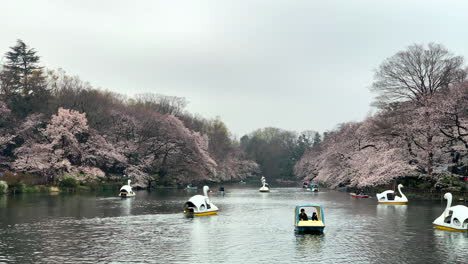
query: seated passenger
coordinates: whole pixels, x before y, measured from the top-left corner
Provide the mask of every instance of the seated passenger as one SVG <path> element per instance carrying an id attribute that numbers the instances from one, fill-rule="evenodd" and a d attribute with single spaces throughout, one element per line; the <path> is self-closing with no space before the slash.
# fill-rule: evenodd
<path id="1" fill-rule="evenodd" d="M 319 220 L 317 215 L 315 211 L 312 216 L 312 219 L 310 220 L 314 221 L 318 221 Z"/>
<path id="2" fill-rule="evenodd" d="M 306 213 L 305 212 L 305 208 L 304 210 L 302 207 L 301 212 L 299 215 L 299 220 L 302 221 L 308 221 L 308 217 Z"/>

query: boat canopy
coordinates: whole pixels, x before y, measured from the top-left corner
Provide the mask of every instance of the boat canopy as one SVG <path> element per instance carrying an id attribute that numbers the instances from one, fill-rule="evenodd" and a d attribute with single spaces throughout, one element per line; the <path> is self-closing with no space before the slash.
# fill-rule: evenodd
<path id="1" fill-rule="evenodd" d="M 131 186 L 127 185 L 125 185 L 121 187 L 120 192 L 125 192 L 129 193 L 133 191 L 132 190 Z"/>
<path id="2" fill-rule="evenodd" d="M 319 220 L 320 221 L 322 221 L 324 225 L 325 223 L 325 217 L 324 215 L 322 206 L 318 205 L 297 205 L 295 209 L 295 215 L 296 223 L 300 222 L 299 221 L 299 217 L 300 211 L 301 209 L 314 208 L 316 213 Z M 307 211 L 306 209 L 306 213 L 308 213 Z M 309 218 L 311 216 L 310 214 Z"/>

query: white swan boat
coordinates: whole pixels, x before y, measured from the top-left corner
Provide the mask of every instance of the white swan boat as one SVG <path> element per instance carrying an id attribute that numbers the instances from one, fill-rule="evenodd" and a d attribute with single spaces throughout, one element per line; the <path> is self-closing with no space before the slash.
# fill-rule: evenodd
<path id="1" fill-rule="evenodd" d="M 447 201 L 447 205 L 442 215 L 435 219 L 433 223 L 434 227 L 438 229 L 452 231 L 464 232 L 468 232 L 468 207 L 461 205 L 451 206 L 452 200 L 452 193 L 447 193 L 443 196 Z"/>
<path id="2" fill-rule="evenodd" d="M 128 180 L 128 184 L 127 185 L 123 185 L 120 189 L 119 196 L 123 198 L 132 197 L 136 196 L 135 195 L 130 184 L 131 182 L 131 180 Z"/>
<path id="3" fill-rule="evenodd" d="M 198 187 L 191 184 L 188 184 L 185 189 L 188 190 L 197 190 L 198 188 Z"/>
<path id="4" fill-rule="evenodd" d="M 403 184 L 398 184 L 398 189 L 400 196 L 395 196 L 395 192 L 392 190 L 388 190 L 378 194 L 376 194 L 378 200 L 378 204 L 384 204 L 403 205 L 408 204 L 408 200 L 406 196 L 401 192 L 401 188 L 403 188 Z"/>
<path id="5" fill-rule="evenodd" d="M 192 197 L 185 203 L 184 208 L 184 214 L 189 215 L 201 216 L 208 215 L 213 215 L 217 214 L 218 210 L 219 210 L 218 207 L 213 204 L 210 200 L 208 194 L 209 190 L 209 186 L 205 186 L 204 185 L 203 190 L 204 195 L 196 195 Z"/>
<path id="6" fill-rule="evenodd" d="M 258 190 L 261 192 L 270 192 L 269 186 L 267 182 L 266 184 L 266 180 L 264 176 L 263 175 L 261 179 L 262 185 L 262 187 Z"/>

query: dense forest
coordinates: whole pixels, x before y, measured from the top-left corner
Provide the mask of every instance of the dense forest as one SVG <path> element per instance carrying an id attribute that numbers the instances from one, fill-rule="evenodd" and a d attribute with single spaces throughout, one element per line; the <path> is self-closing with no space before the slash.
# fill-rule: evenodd
<path id="1" fill-rule="evenodd" d="M 321 139 L 320 134 L 314 131 L 305 131 L 299 134 L 292 131 L 283 130 L 278 128 L 268 127 L 269 128 L 259 129 L 247 135 L 244 135 L 240 140 L 240 148 L 245 154 L 247 158 L 254 160 L 258 163 L 263 173 L 271 180 L 293 180 L 297 178 L 294 172 L 294 165 L 300 160 L 304 153 L 320 143 Z"/>
<path id="2" fill-rule="evenodd" d="M 468 92 L 467 71 L 463 64 L 463 57 L 453 55 L 442 45 L 431 44 L 427 46 L 413 45 L 385 60 L 375 72 L 375 78 L 371 88 L 377 95 L 374 104 L 378 110 L 361 122 L 350 122 L 339 125 L 336 129 L 325 134 L 322 142 L 305 153 L 295 167 L 295 171 L 298 176 L 314 180 L 334 187 L 341 186 L 353 186 L 360 187 L 382 185 L 400 177 L 417 179 L 420 183 L 419 188 L 435 187 L 439 188 L 454 187 L 460 189 L 466 188 L 466 184 L 456 184 L 467 180 L 468 158 Z"/>
<path id="3" fill-rule="evenodd" d="M 192 114 L 185 110 L 187 102 L 184 98 L 157 94 L 141 94 L 131 97 L 96 88 L 78 77 L 69 75 L 63 70 L 49 70 L 40 65 L 40 58 L 35 50 L 19 40 L 5 55 L 0 71 L 0 171 L 9 184 L 20 182 L 30 184 L 58 185 L 70 178 L 83 184 L 90 182 L 130 179 L 138 186 L 144 188 L 161 184 L 166 185 L 182 184 L 206 181 L 236 181 L 254 176 L 264 175 L 268 178 L 294 178 L 293 166 L 317 138 L 318 134 L 314 132 L 299 134 L 274 128 L 261 129 L 243 137 L 240 141 L 233 137 L 227 127 L 219 118 L 208 119 Z"/>

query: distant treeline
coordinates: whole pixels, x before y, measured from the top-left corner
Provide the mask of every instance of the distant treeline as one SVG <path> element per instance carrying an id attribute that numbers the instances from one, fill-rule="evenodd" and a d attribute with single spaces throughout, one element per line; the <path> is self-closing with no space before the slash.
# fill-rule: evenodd
<path id="1" fill-rule="evenodd" d="M 259 129 L 240 138 L 240 144 L 241 150 L 245 153 L 247 158 L 254 160 L 258 163 L 263 174 L 267 176 L 267 180 L 293 180 L 297 178 L 294 172 L 294 165 L 300 160 L 304 153 L 320 143 L 321 139 L 320 134 L 314 131 L 305 131 L 299 134 L 295 132 L 284 130 L 278 128 L 268 127 L 269 128 Z"/>
<path id="2" fill-rule="evenodd" d="M 420 188 L 430 187 L 462 189 L 466 187 L 467 164 L 468 136 L 468 92 L 467 71 L 463 64 L 463 58 L 454 55 L 441 45 L 429 43 L 428 47 L 415 44 L 385 60 L 376 71 L 372 89 L 378 96 L 374 103 L 378 111 L 361 122 L 350 122 L 339 125 L 336 129 L 325 134 L 323 141 L 305 154 L 295 167 L 295 171 L 298 176 L 324 183 L 333 187 L 340 186 L 353 186 L 360 187 L 382 185 L 402 176 L 421 180 Z"/>

